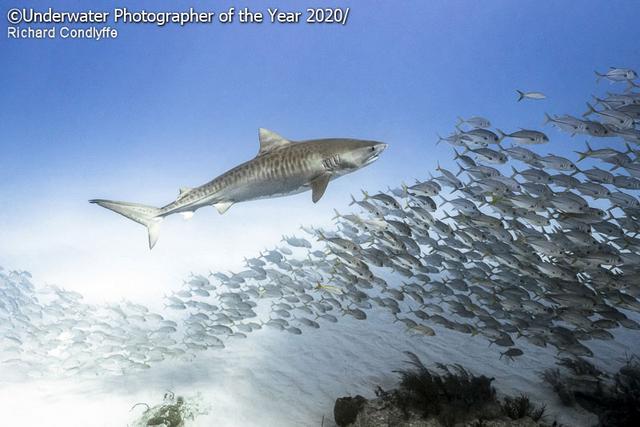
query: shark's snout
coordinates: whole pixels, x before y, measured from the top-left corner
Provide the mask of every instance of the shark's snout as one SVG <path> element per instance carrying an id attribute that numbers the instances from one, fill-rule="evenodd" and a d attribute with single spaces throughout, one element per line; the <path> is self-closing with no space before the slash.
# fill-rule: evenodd
<path id="1" fill-rule="evenodd" d="M 374 142 L 370 149 L 369 148 L 370 152 L 364 164 L 365 165 L 372 163 L 378 159 L 380 155 L 388 146 L 389 145 L 381 142 Z"/>
<path id="2" fill-rule="evenodd" d="M 380 142 L 375 142 L 373 148 L 373 153 L 375 158 L 377 159 L 383 151 L 385 151 L 388 146 L 388 144 Z"/>

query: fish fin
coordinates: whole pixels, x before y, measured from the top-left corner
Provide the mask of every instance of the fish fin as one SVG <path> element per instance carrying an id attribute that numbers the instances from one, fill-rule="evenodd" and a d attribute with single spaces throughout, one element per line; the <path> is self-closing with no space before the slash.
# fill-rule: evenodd
<path id="1" fill-rule="evenodd" d="M 321 198 L 325 192 L 331 177 L 331 174 L 325 173 L 312 180 L 310 183 L 312 191 L 312 199 L 313 203 L 317 203 Z"/>
<path id="2" fill-rule="evenodd" d="M 159 237 L 159 228 L 161 220 L 151 221 L 147 226 L 148 232 L 148 237 L 149 247 L 150 251 L 155 245 Z"/>
<path id="3" fill-rule="evenodd" d="M 408 187 L 406 183 L 402 182 L 402 184 L 401 184 L 404 194 L 405 198 L 408 194 Z"/>
<path id="4" fill-rule="evenodd" d="M 273 151 L 288 145 L 292 142 L 284 138 L 278 134 L 274 132 L 264 128 L 259 128 L 259 136 L 260 148 L 257 156 L 259 156 Z"/>
<path id="5" fill-rule="evenodd" d="M 182 199 L 185 196 L 191 191 L 194 189 L 190 187 L 182 187 L 179 189 L 179 193 L 178 200 Z"/>
<path id="6" fill-rule="evenodd" d="M 517 91 L 519 97 L 518 98 L 517 102 L 520 102 L 523 98 L 524 100 L 524 92 L 520 91 L 521 90 L 516 90 L 516 93 Z"/>
<path id="7" fill-rule="evenodd" d="M 181 214 L 185 220 L 188 220 L 192 218 L 194 214 L 194 211 L 189 211 L 185 212 L 181 212 Z"/>
<path id="8" fill-rule="evenodd" d="M 593 150 L 588 141 L 585 141 L 586 147 L 587 145 L 588 152 L 592 152 Z"/>
<path id="9" fill-rule="evenodd" d="M 95 199 L 88 202 L 93 203 L 115 212 L 138 223 L 146 226 L 148 230 L 149 248 L 152 249 L 158 240 L 159 234 L 159 226 L 163 218 L 159 216 L 161 210 L 158 208 L 140 204 L 107 200 L 101 199 Z"/>
<path id="10" fill-rule="evenodd" d="M 588 102 L 586 103 L 587 107 L 587 111 L 581 115 L 584 117 L 586 117 L 590 115 L 591 114 L 596 112 L 595 108 Z"/>
<path id="11" fill-rule="evenodd" d="M 225 202 L 219 202 L 212 205 L 218 210 L 219 214 L 223 214 L 235 203 L 232 201 L 227 201 Z"/>

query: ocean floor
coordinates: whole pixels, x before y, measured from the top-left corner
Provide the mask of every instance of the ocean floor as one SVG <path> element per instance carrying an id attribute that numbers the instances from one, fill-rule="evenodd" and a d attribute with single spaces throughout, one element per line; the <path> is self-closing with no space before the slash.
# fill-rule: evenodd
<path id="1" fill-rule="evenodd" d="M 401 323 L 393 323 L 390 314 L 371 312 L 367 322 L 346 318 L 335 324 L 323 323 L 319 330 L 306 330 L 299 336 L 265 329 L 252 333 L 248 339 L 228 341 L 225 349 L 202 352 L 192 361 L 164 361 L 143 372 L 91 380 L 64 379 L 58 380 L 30 379 L 23 382 L 3 381 L 0 387 L 0 401 L 4 402 L 3 421 L 7 425 L 36 426 L 124 426 L 132 422 L 140 410 L 129 411 L 135 403 L 145 402 L 151 405 L 158 403 L 167 390 L 186 396 L 201 393 L 204 402 L 210 406 L 209 414 L 198 417 L 190 426 L 316 426 L 333 424 L 333 405 L 337 397 L 358 394 L 372 398 L 376 385 L 391 389 L 399 379 L 392 371 L 404 367 L 405 351 L 415 352 L 427 366 L 433 363 L 460 363 L 474 373 L 495 377 L 494 385 L 499 394 L 527 393 L 534 402 L 546 404 L 548 417 L 556 419 L 565 426 L 581 426 L 593 424 L 596 420 L 593 415 L 580 410 L 563 407 L 550 388 L 541 382 L 538 373 L 554 364 L 553 353 L 535 348 L 528 349 L 522 357 L 513 361 L 499 360 L 499 347 L 487 347 L 487 341 L 480 337 L 471 337 L 436 327 L 437 335 L 433 337 L 407 336 Z M 613 369 L 624 362 L 623 354 L 637 353 L 639 348 L 625 348 L 619 343 L 625 339 L 617 339 L 597 348 L 601 364 Z M 2 378 L 10 377 L 11 372 L 2 372 Z"/>

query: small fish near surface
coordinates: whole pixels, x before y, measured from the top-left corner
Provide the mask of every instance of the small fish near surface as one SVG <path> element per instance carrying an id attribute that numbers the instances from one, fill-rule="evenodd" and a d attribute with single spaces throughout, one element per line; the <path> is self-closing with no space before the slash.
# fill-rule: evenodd
<path id="1" fill-rule="evenodd" d="M 342 138 L 322 139 L 302 141 L 290 141 L 275 133 L 266 129 L 259 129 L 260 148 L 256 157 L 228 171 L 209 182 L 196 188 L 182 188 L 177 199 L 164 207 L 158 208 L 141 204 L 99 199 L 95 199 L 90 201 L 146 226 L 148 230 L 150 250 L 156 244 L 159 234 L 159 226 L 164 217 L 180 212 L 186 218 L 190 218 L 197 209 L 207 206 L 214 206 L 220 214 L 225 213 L 233 204 L 245 201 L 284 196 L 312 190 L 312 202 L 317 203 L 323 195 L 330 181 L 343 175 L 353 172 L 374 162 L 388 146 L 382 142 Z"/>
<path id="2" fill-rule="evenodd" d="M 518 90 L 516 90 L 518 97 L 517 101 L 519 102 L 523 100 L 524 99 L 537 100 L 541 100 L 546 99 L 546 95 L 540 92 L 526 92 Z"/>

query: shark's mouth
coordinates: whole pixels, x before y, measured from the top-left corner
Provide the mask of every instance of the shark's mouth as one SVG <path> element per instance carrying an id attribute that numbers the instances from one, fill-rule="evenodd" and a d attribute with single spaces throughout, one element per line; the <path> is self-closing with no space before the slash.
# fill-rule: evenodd
<path id="1" fill-rule="evenodd" d="M 386 148 L 388 146 L 385 144 L 380 145 L 382 146 L 377 146 L 375 152 L 364 162 L 363 166 L 369 165 L 370 164 L 376 161 L 382 153 Z"/>
<path id="2" fill-rule="evenodd" d="M 376 161 L 379 157 L 381 153 L 382 152 L 379 152 L 375 154 L 367 159 L 363 165 L 364 166 L 368 165 Z"/>

